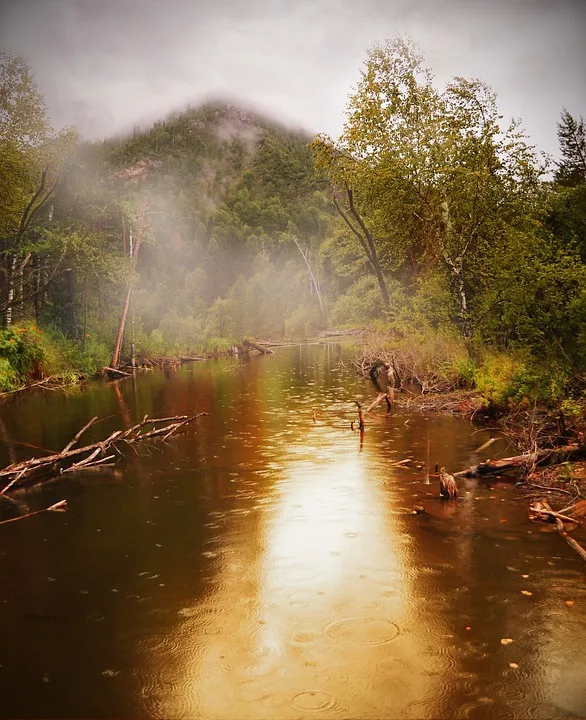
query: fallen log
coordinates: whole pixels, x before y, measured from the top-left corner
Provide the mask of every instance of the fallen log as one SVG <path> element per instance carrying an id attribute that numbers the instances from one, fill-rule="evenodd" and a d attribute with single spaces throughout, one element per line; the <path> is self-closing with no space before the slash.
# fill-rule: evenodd
<path id="1" fill-rule="evenodd" d="M 541 508 L 534 506 L 530 506 L 530 510 L 532 513 L 541 514 L 554 518 L 556 520 L 556 524 L 564 521 L 572 523 L 576 523 L 577 521 L 570 517 L 559 512 L 553 511 L 549 505 L 542 499 L 542 504 L 545 507 Z M 563 523 L 562 528 L 563 530 Z"/>
<path id="2" fill-rule="evenodd" d="M 249 339 L 244 339 L 242 344 L 245 349 L 251 348 L 256 350 L 262 354 L 272 354 L 274 351 L 269 347 L 264 347 Z"/>
<path id="3" fill-rule="evenodd" d="M 44 386 L 49 384 L 60 377 L 57 375 L 53 375 L 36 382 L 29 384 L 22 385 L 22 386 L 12 390 L 0 393 L 0 397 L 20 392 L 24 390 L 30 389 L 35 387 Z"/>
<path id="4" fill-rule="evenodd" d="M 353 336 L 362 334 L 364 331 L 364 327 L 355 328 L 342 330 L 326 330 L 321 332 L 320 335 L 322 337 L 334 337 Z"/>
<path id="5" fill-rule="evenodd" d="M 74 447 L 84 431 L 92 425 L 96 418 L 87 423 L 60 452 L 11 464 L 0 471 L 0 495 L 4 495 L 18 486 L 36 484 L 56 475 L 82 470 L 104 464 L 116 458 L 116 456 L 107 452 L 112 449 L 120 456 L 122 455 L 116 444 L 123 443 L 130 444 L 163 435 L 165 440 L 199 417 L 209 414 L 202 412 L 192 416 L 180 416 L 152 419 L 145 416 L 142 421 L 125 430 L 114 431 L 104 440 L 81 447 Z M 155 425 L 151 430 L 143 431 L 146 425 Z"/>
<path id="6" fill-rule="evenodd" d="M 107 374 L 111 376 L 116 378 L 125 377 L 131 377 L 131 373 L 126 372 L 116 368 L 108 367 L 104 367 L 102 370 L 102 374 Z"/>
<path id="7" fill-rule="evenodd" d="M 556 464 L 570 460 L 578 459 L 586 456 L 586 446 L 570 445 L 560 448 L 540 450 L 536 452 L 497 460 L 488 460 L 455 473 L 454 476 L 468 478 L 486 475 L 500 474 L 511 470 L 527 468 L 542 465 Z"/>
<path id="8" fill-rule="evenodd" d="M 556 527 L 559 533 L 574 550 L 586 561 L 586 550 L 574 539 L 568 536 L 561 518 L 563 517 L 568 521 L 573 523 L 576 521 L 571 518 L 566 518 L 558 513 L 553 512 L 546 499 L 542 499 L 540 505 L 541 503 L 542 508 L 531 508 L 532 511 L 538 512 L 549 516 L 555 518 Z"/>

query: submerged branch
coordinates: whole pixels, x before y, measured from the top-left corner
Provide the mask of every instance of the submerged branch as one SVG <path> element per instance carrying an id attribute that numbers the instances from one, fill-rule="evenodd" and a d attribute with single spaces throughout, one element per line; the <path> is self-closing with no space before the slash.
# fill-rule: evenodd
<path id="1" fill-rule="evenodd" d="M 112 454 L 108 454 L 108 450 L 114 450 L 122 456 L 115 443 L 123 442 L 129 445 L 152 437 L 163 436 L 165 440 L 201 416 L 208 415 L 207 411 L 190 416 L 177 416 L 150 420 L 146 415 L 142 421 L 127 429 L 114 431 L 104 440 L 81 447 L 74 448 L 80 437 L 98 418 L 92 418 L 59 453 L 54 453 L 48 456 L 31 459 L 9 465 L 0 471 L 0 486 L 4 485 L 0 495 L 4 495 L 17 486 L 38 483 L 60 474 L 82 470 L 107 463 L 116 457 Z M 147 432 L 141 431 L 147 424 L 156 426 Z"/>

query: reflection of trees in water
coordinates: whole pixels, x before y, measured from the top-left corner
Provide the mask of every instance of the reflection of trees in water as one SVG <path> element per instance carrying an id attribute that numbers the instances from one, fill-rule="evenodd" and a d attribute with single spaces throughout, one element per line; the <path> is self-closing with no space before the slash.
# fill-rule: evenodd
<path id="1" fill-rule="evenodd" d="M 17 458 L 16 454 L 15 447 L 10 438 L 5 423 L 0 414 L 0 440 L 4 446 L 6 454 L 7 454 L 8 462 L 7 464 L 12 464 L 16 462 Z"/>
<path id="2" fill-rule="evenodd" d="M 523 560 L 560 551 L 559 538 L 531 543 L 516 526 L 509 542 L 502 518 L 518 519 L 515 507 L 492 499 L 478 482 L 461 480 L 462 501 L 441 503 L 437 477 L 424 484 L 429 467 L 438 462 L 453 471 L 475 460 L 466 448 L 480 445 L 481 437 L 470 441 L 471 425 L 453 418 L 409 414 L 396 407 L 389 418 L 368 419 L 361 454 L 359 434 L 351 433 L 344 403 L 362 386 L 356 378 L 328 372 L 337 362 L 337 351 L 307 346 L 251 361 L 234 372 L 200 366 L 179 371 L 171 382 L 157 371 L 67 400 L 67 416 L 51 432 L 67 441 L 91 415 L 112 416 L 99 428 L 106 433 L 143 416 L 206 410 L 212 413 L 189 432 L 145 455 L 127 454 L 117 484 L 99 481 L 90 489 L 81 483 L 73 493 L 75 509 L 61 526 L 50 519 L 20 522 L 18 554 L 0 556 L 0 587 L 13 587 L 22 606 L 0 617 L 0 625 L 16 643 L 22 626 L 21 608 L 40 613 L 60 612 L 73 602 L 66 651 L 91 663 L 114 655 L 136 685 L 124 692 L 144 702 L 143 710 L 154 716 L 278 717 L 280 712 L 265 695 L 282 702 L 287 714 L 313 713 L 312 702 L 347 701 L 347 715 L 381 717 L 388 711 L 419 717 L 449 717 L 469 711 L 483 717 L 483 697 L 491 699 L 487 714 L 515 701 L 518 717 L 538 698 L 567 695 L 570 710 L 580 711 L 580 614 L 564 615 L 557 605 L 569 582 L 582 582 L 562 560 L 547 572 L 547 559 Z M 31 402 L 19 422 L 32 422 L 35 434 L 66 405 L 57 395 L 35 419 Z M 388 629 L 395 622 L 401 633 L 386 644 L 359 645 L 360 638 L 373 639 L 373 628 Z M 426 505 L 426 515 L 407 514 L 416 502 Z M 46 657 L 34 638 L 26 652 Z M 412 466 L 392 467 L 391 462 L 413 456 Z M 16 438 L 16 419 L 6 418 L 7 431 Z M 102 624 L 90 624 L 85 615 L 104 615 Z M 62 678 L 79 680 L 70 666 Z M 520 594 L 524 586 L 535 592 L 531 599 Z M 512 646 L 500 646 L 503 637 L 515 638 Z M 312 422 L 312 407 L 318 407 L 318 422 Z M 113 695 L 107 714 L 120 702 Z M 509 660 L 520 664 L 517 672 L 508 667 Z M 46 707 L 30 714 L 50 714 Z M 88 681 L 88 693 L 99 687 Z"/>

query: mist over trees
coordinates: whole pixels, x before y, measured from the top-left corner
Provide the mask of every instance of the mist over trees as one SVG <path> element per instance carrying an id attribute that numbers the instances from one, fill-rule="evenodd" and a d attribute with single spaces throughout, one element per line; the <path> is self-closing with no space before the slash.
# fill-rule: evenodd
<path id="1" fill-rule="evenodd" d="M 246 337 L 305 339 L 328 327 L 370 324 L 398 337 L 442 334 L 456 339 L 474 359 L 485 349 L 521 353 L 554 367 L 563 387 L 583 387 L 586 356 L 586 146 L 584 121 L 562 108 L 558 128 L 561 155 L 555 167 L 547 167 L 518 122 L 504 122 L 495 93 L 481 80 L 456 77 L 440 89 L 418 48 L 407 38 L 394 38 L 369 50 L 358 85 L 349 99 L 346 124 L 339 138 L 314 137 L 227 102 L 213 102 L 183 110 L 128 135 L 91 143 L 80 141 L 72 130 L 54 133 L 28 63 L 3 51 L 0 57 L 0 310 L 5 328 L 0 355 L 6 359 L 18 340 L 11 328 L 31 321 L 70 342 L 86 363 L 108 364 L 125 304 L 129 317 L 120 350 L 126 360 L 135 346 L 138 357 L 230 345 Z"/>

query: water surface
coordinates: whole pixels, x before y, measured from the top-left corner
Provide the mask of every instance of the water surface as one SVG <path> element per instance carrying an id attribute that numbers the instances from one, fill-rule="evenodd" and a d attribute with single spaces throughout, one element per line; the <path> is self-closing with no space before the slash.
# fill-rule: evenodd
<path id="1" fill-rule="evenodd" d="M 209 412 L 183 435 L 127 451 L 115 472 L 96 472 L 60 480 L 18 500 L 33 509 L 67 497 L 68 513 L 46 513 L 0 527 L 0 712 L 3 717 L 80 718 L 113 717 L 246 719 L 281 718 L 557 718 L 586 716 L 586 593 L 583 563 L 558 535 L 528 521 L 526 506 L 508 482 L 462 480 L 459 502 L 440 501 L 433 467 L 436 461 L 454 471 L 479 460 L 475 452 L 491 435 L 458 418 L 394 411 L 368 419 L 364 436 L 352 428 L 354 396 L 374 397 L 373 388 L 340 365 L 341 347 L 329 345 L 281 349 L 269 357 L 251 357 L 249 362 L 211 361 L 70 393 L 42 391 L 25 395 L 1 407 L 4 443 L 0 447 L 2 463 L 40 451 L 13 442 L 58 450 L 95 414 L 105 419 L 88 432 L 88 442 L 148 415 L 155 416 Z M 491 457 L 507 453 L 501 440 L 487 450 Z M 425 515 L 412 515 L 415 504 L 426 508 Z"/>

